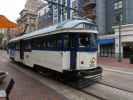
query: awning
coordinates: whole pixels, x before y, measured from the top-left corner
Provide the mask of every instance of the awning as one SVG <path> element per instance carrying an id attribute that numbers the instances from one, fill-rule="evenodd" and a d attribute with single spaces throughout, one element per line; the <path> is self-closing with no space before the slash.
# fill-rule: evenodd
<path id="1" fill-rule="evenodd" d="M 115 39 L 98 39 L 97 43 L 98 41 L 98 44 L 103 45 L 111 44 L 115 43 Z"/>

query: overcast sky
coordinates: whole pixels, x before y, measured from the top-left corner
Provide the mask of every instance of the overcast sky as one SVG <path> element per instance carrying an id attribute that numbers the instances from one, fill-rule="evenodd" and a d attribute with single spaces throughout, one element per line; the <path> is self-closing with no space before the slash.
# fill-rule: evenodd
<path id="1" fill-rule="evenodd" d="M 25 4 L 26 0 L 0 0 L 0 15 L 4 15 L 10 20 L 15 22 L 16 20 L 19 16 L 20 11 L 23 9 Z"/>

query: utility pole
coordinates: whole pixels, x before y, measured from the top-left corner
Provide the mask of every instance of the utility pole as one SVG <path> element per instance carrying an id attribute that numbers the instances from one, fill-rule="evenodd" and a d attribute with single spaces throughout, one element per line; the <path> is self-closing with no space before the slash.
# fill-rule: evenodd
<path id="1" fill-rule="evenodd" d="M 121 47 L 121 17 L 120 19 L 121 15 L 119 18 L 120 18 L 119 21 L 119 55 L 118 62 L 121 62 L 122 60 Z"/>
<path id="2" fill-rule="evenodd" d="M 123 5 L 121 9 L 120 7 L 121 10 L 119 12 L 119 18 L 117 19 L 119 24 L 118 23 L 119 30 L 118 28 L 119 32 L 119 53 L 118 62 L 121 62 L 122 60 L 122 54 L 121 49 L 122 45 L 121 40 L 121 27 L 123 18 L 122 14 L 123 15 L 122 11 L 123 13 Z M 119 5 L 118 4 L 118 6 L 119 6 Z"/>

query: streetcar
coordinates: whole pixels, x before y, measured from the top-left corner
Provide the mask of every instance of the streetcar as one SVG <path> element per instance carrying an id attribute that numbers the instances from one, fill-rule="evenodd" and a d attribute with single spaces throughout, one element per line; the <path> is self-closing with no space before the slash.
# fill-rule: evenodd
<path id="1" fill-rule="evenodd" d="M 100 79 L 102 76 L 102 68 L 97 65 L 97 36 L 98 32 L 96 24 L 91 20 L 89 19 L 86 20 L 82 19 L 72 19 L 74 20 L 69 20 L 56 25 L 45 28 L 29 33 L 23 35 L 10 40 L 8 44 L 9 58 L 10 58 L 16 62 L 18 62 L 26 65 L 32 68 L 34 68 L 38 66 L 42 68 L 44 68 L 60 73 L 60 75 L 64 75 L 68 78 L 73 79 L 77 82 L 76 80 L 82 80 L 80 79 L 87 80 L 93 80 Z M 89 82 L 84 82 L 85 84 Z"/>

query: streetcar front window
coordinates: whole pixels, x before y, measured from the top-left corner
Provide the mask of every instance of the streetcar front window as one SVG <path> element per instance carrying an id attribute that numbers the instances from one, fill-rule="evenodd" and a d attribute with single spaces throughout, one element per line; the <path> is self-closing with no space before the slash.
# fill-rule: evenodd
<path id="1" fill-rule="evenodd" d="M 96 39 L 97 41 L 97 35 L 95 34 L 90 34 L 92 33 L 88 34 L 80 34 L 79 41 L 79 47 L 82 48 L 97 48 Z"/>

